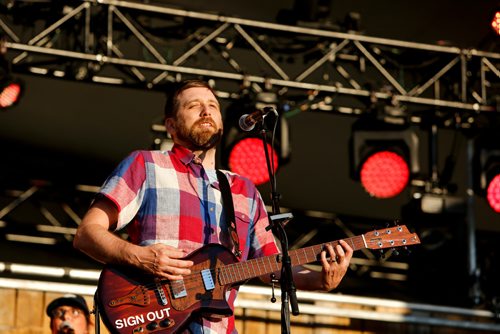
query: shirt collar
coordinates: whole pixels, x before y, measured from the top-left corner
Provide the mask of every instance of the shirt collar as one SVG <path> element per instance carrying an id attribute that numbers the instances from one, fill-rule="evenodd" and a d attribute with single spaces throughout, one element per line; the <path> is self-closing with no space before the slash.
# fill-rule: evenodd
<path id="1" fill-rule="evenodd" d="M 197 165 L 202 166 L 202 162 L 200 158 L 196 157 L 190 150 L 178 144 L 174 144 L 171 151 L 184 165 L 188 165 L 192 163 Z M 214 172 L 213 175 L 207 175 L 208 180 L 210 181 L 210 185 L 216 189 L 220 190 L 219 183 L 216 176 Z"/>
<path id="2" fill-rule="evenodd" d="M 193 152 L 186 148 L 180 145 L 176 144 L 175 143 L 171 150 L 175 156 L 183 163 L 187 165 L 191 163 L 197 163 L 194 161 L 196 157 L 197 158 L 193 153 Z"/>

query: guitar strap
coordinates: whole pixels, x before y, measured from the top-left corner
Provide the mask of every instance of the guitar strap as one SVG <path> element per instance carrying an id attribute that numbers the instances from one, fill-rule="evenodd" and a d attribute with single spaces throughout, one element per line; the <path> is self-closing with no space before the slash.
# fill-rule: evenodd
<path id="1" fill-rule="evenodd" d="M 226 221 L 229 231 L 230 236 L 234 246 L 234 252 L 236 257 L 240 258 L 242 253 L 240 249 L 239 240 L 237 232 L 237 228 L 235 220 L 235 216 L 234 207 L 230 186 L 227 178 L 224 173 L 219 170 L 216 170 L 217 177 L 219 182 L 219 186 L 221 191 L 223 206 L 225 210 Z"/>

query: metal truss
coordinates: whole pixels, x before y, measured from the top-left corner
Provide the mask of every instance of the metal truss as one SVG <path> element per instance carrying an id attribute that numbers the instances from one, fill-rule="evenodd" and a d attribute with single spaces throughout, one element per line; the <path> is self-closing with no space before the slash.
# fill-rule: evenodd
<path id="1" fill-rule="evenodd" d="M 452 109 L 474 113 L 497 111 L 493 103 L 498 93 L 500 73 L 500 53 L 379 38 L 358 34 L 256 21 L 128 1 L 104 0 L 81 1 L 25 3 L 16 1 L 11 7 L 4 7 L 0 17 L 0 28 L 6 37 L 7 54 L 15 71 L 103 83 L 161 89 L 167 82 L 194 76 L 212 79 L 222 97 L 238 96 L 243 86 L 254 92 L 273 91 L 283 99 L 296 99 L 301 109 L 331 110 L 357 114 L 379 101 L 408 112 L 423 110 Z"/>
<path id="2" fill-rule="evenodd" d="M 221 97 L 238 98 L 243 91 L 250 91 L 257 96 L 260 92 L 274 92 L 282 103 L 290 103 L 297 111 L 314 110 L 332 111 L 358 115 L 381 101 L 390 110 L 411 116 L 423 112 L 434 113 L 437 109 L 474 115 L 496 112 L 495 99 L 499 94 L 500 72 L 500 53 L 379 38 L 358 34 L 256 21 L 129 1 L 103 0 L 84 0 L 80 1 L 14 1 L 0 7 L 0 30 L 4 36 L 3 46 L 7 48 L 6 56 L 16 73 L 27 73 L 81 81 L 161 90 L 169 82 L 191 77 L 201 77 L 212 80 Z M 8 203 L 0 210 L 0 234 L 7 238 L 22 238 L 25 242 L 54 244 L 71 242 L 80 218 L 66 202 L 53 200 L 35 201 L 42 216 L 35 226 L 24 227 L 13 217 L 14 209 L 35 199 L 42 193 L 50 191 L 37 185 L 2 199 Z M 365 254 L 354 261 L 361 271 L 369 271 L 381 263 Z M 404 268 L 389 268 L 392 262 L 386 262 L 383 269 L 404 277 Z M 311 236 L 304 235 L 298 244 Z"/>
<path id="3" fill-rule="evenodd" d="M 26 243 L 44 245 L 71 244 L 77 228 L 81 221 L 81 215 L 91 198 L 98 188 L 90 186 L 77 186 L 64 189 L 52 186 L 49 182 L 35 181 L 21 190 L 6 190 L 0 197 L 2 205 L 0 209 L 0 234 L 7 242 Z"/>

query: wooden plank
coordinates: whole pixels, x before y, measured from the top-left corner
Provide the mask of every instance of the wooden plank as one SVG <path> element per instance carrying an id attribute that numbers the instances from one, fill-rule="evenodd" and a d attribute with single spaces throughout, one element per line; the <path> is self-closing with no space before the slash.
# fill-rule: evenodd
<path id="1" fill-rule="evenodd" d="M 247 310 L 242 310 L 241 314 L 236 314 L 236 327 L 239 333 L 249 333 L 253 334 L 258 333 L 266 333 L 266 326 L 267 328 L 266 319 L 266 311 L 260 310 L 255 310 L 245 309 Z"/>
<path id="2" fill-rule="evenodd" d="M 11 311 L 15 309 L 16 299 L 16 289 L 10 289 L 0 288 L 0 300 L 2 301 L 0 304 L 0 332 L 4 332 L 2 328 L 13 328 L 15 325 L 15 319 L 14 312 Z"/>
<path id="3" fill-rule="evenodd" d="M 21 290 L 17 290 L 17 299 L 15 315 L 16 319 L 15 320 L 16 327 L 21 328 L 38 328 L 42 327 L 44 320 L 45 316 L 44 311 L 44 293 L 39 291 Z"/>

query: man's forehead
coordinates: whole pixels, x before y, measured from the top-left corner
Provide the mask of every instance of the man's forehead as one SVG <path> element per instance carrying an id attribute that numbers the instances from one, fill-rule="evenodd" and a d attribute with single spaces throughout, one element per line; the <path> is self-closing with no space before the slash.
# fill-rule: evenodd
<path id="1" fill-rule="evenodd" d="M 218 103 L 217 99 L 211 90 L 205 87 L 191 87 L 181 92 L 179 96 L 181 100 L 185 103 L 192 101 L 201 100 L 208 100 L 217 101 Z"/>

